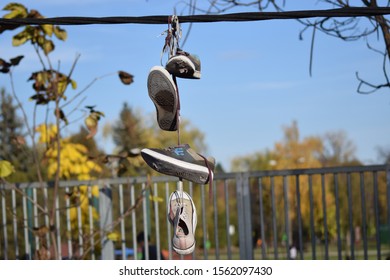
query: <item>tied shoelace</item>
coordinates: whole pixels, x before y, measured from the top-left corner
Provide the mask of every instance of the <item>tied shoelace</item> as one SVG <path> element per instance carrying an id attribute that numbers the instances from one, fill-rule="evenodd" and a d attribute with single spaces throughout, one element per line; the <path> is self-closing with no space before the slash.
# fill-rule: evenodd
<path id="1" fill-rule="evenodd" d="M 179 21 L 178 16 L 174 15 L 168 17 L 168 29 L 161 34 L 162 35 L 166 33 L 166 35 L 164 45 L 162 50 L 160 60 L 162 66 L 162 58 L 164 53 L 168 51 L 168 58 L 175 55 L 178 50 L 180 50 L 179 45 L 179 41 L 182 35 L 182 32 Z"/>
<path id="2" fill-rule="evenodd" d="M 162 64 L 162 57 L 165 52 L 169 51 L 169 58 L 175 55 L 178 51 L 183 52 L 179 47 L 179 41 L 182 35 L 182 31 L 180 26 L 178 17 L 175 15 L 168 17 L 168 30 L 164 32 L 168 33 L 167 34 L 161 55 L 161 66 Z M 176 124 L 178 136 L 178 145 L 180 145 L 180 99 L 179 90 L 176 78 L 176 76 L 172 75 L 173 80 L 176 88 L 177 96 L 177 103 L 176 120 Z"/>

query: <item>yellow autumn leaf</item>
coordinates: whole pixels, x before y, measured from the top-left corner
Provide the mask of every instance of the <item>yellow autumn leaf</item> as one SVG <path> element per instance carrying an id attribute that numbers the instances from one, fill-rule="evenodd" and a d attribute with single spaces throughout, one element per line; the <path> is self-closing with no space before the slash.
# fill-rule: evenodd
<path id="1" fill-rule="evenodd" d="M 99 197 L 99 187 L 97 186 L 93 186 L 91 190 L 91 194 L 96 197 Z"/>
<path id="2" fill-rule="evenodd" d="M 55 26 L 53 31 L 56 37 L 61 40 L 64 41 L 67 39 L 67 32 L 63 29 L 58 26 Z"/>
<path id="3" fill-rule="evenodd" d="M 42 25 L 41 27 L 45 34 L 46 34 L 51 37 L 53 33 L 53 25 L 44 24 L 46 25 Z"/>
<path id="4" fill-rule="evenodd" d="M 6 19 L 20 18 L 24 18 L 27 17 L 28 13 L 28 11 L 26 7 L 21 4 L 12 2 L 12 3 L 7 4 L 2 10 L 9 11 L 11 12 L 3 16 Z"/>
<path id="5" fill-rule="evenodd" d="M 51 124 L 48 126 L 45 124 L 40 124 L 36 129 L 37 132 L 40 133 L 39 140 L 40 143 L 50 143 L 53 138 L 54 140 L 56 136 L 58 131 L 57 128 L 57 126 L 53 124 Z"/>
<path id="6" fill-rule="evenodd" d="M 107 238 L 112 241 L 119 241 L 120 239 L 120 234 L 116 232 L 111 232 L 107 234 Z"/>
<path id="7" fill-rule="evenodd" d="M 155 196 L 150 195 L 149 198 L 151 201 L 156 202 L 163 202 L 163 199 L 161 197 Z"/>
<path id="8" fill-rule="evenodd" d="M 88 190 L 88 186 L 84 185 L 80 185 L 82 186 L 79 186 L 79 191 L 81 195 L 87 195 Z"/>
<path id="9" fill-rule="evenodd" d="M 102 172 L 102 168 L 97 164 L 93 161 L 89 160 L 86 163 L 86 164 L 90 171 Z"/>
<path id="10" fill-rule="evenodd" d="M 73 144 L 75 149 L 80 152 L 83 153 L 87 153 L 88 151 L 87 147 L 84 146 L 84 145 L 76 143 L 71 143 Z"/>
<path id="11" fill-rule="evenodd" d="M 9 162 L 4 160 L 1 160 L 0 163 L 0 177 L 6 177 L 10 175 L 14 172 L 15 172 L 14 166 Z"/>

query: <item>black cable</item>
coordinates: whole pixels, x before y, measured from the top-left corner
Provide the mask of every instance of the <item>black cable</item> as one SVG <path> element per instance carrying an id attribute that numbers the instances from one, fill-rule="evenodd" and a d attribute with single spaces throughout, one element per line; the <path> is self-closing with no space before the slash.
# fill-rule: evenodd
<path id="1" fill-rule="evenodd" d="M 211 22 L 233 22 L 256 21 L 282 19 L 297 19 L 319 17 L 331 18 L 334 17 L 368 17 L 386 15 L 390 14 L 390 7 L 379 8 L 365 7 L 349 7 L 345 8 L 322 10 L 308 10 L 296 11 L 274 12 L 254 12 L 238 13 L 211 15 L 200 15 L 180 16 L 180 23 Z M 61 25 L 78 25 L 101 24 L 167 24 L 169 16 L 159 15 L 155 16 L 141 16 L 137 17 L 131 16 L 99 17 L 63 17 L 41 18 L 20 18 L 8 19 L 0 18 L 0 25 L 10 26 L 31 25 L 42 25 L 46 24 Z"/>

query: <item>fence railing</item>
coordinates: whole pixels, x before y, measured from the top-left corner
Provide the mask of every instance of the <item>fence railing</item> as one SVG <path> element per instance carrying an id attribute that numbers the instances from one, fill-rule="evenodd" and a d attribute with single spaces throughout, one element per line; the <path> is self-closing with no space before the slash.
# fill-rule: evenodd
<path id="1" fill-rule="evenodd" d="M 138 259 L 140 249 L 135 236 L 144 231 L 146 247 L 155 246 L 158 258 L 175 259 L 345 259 L 388 259 L 390 252 L 390 165 L 373 165 L 369 166 L 337 167 L 310 169 L 278 170 L 238 173 L 215 174 L 212 190 L 208 186 L 184 182 L 183 187 L 193 198 L 197 210 L 196 249 L 190 256 L 179 256 L 171 249 L 172 227 L 167 219 L 167 203 L 170 193 L 177 188 L 178 180 L 172 177 L 137 177 L 104 179 L 87 181 L 61 181 L 58 195 L 53 198 L 53 183 L 41 183 L 0 184 L 0 259 L 32 259 L 44 256 L 55 257 L 54 244 L 57 249 L 57 256 L 63 259 Z M 55 225 L 50 227 L 49 217 L 53 204 L 55 205 Z M 144 254 L 149 258 L 147 249 Z"/>

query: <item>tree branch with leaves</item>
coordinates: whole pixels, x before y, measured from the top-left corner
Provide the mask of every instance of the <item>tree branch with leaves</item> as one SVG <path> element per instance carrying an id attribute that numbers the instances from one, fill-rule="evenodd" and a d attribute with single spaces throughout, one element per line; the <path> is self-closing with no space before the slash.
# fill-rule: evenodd
<path id="1" fill-rule="evenodd" d="M 95 79 L 77 94 L 68 93 L 68 88 L 77 89 L 77 84 L 73 77 L 73 73 L 80 56 L 77 55 L 71 68 L 67 74 L 61 72 L 59 68 L 54 68 L 51 59 L 51 54 L 55 49 L 54 39 L 65 41 L 68 35 L 66 31 L 57 25 L 25 26 L 12 26 L 2 25 L 0 29 L 0 35 L 4 32 L 24 28 L 12 37 L 12 45 L 16 47 L 30 43 L 36 53 L 41 69 L 32 73 L 28 80 L 32 85 L 34 92 L 28 100 L 35 102 L 33 119 L 29 118 L 19 99 L 14 86 L 13 68 L 18 66 L 24 57 L 23 55 L 8 59 L 0 58 L 0 72 L 9 75 L 13 95 L 17 102 L 19 108 L 23 113 L 24 123 L 27 128 L 32 145 L 32 154 L 37 172 L 38 181 L 43 185 L 45 180 L 41 170 L 42 162 L 46 162 L 48 178 L 54 178 L 53 203 L 47 211 L 45 206 L 38 209 L 49 219 L 48 229 L 51 237 L 50 244 L 54 251 L 54 258 L 59 259 L 56 240 L 55 223 L 57 207 L 55 202 L 58 194 L 60 180 L 75 177 L 79 179 L 93 179 L 90 174 L 99 170 L 99 166 L 88 158 L 88 150 L 81 144 L 74 144 L 62 136 L 61 129 L 70 123 L 65 107 L 80 98 L 97 81 L 112 74 L 105 75 Z M 6 13 L 3 17 L 8 19 L 17 18 L 44 18 L 39 12 L 33 9 L 29 10 L 24 5 L 17 3 L 9 3 L 3 9 Z M 84 111 L 86 125 L 90 132 L 87 138 L 91 138 L 96 135 L 99 118 L 105 114 L 90 107 L 89 115 Z M 0 176 L 2 183 L 6 182 L 5 178 L 14 172 L 14 167 L 11 162 L 3 160 L 0 163 Z M 133 81 L 133 75 L 123 71 L 119 71 L 113 74 L 118 75 L 123 84 L 130 85 Z M 46 113 L 44 119 L 36 126 L 36 111 L 42 108 Z M 46 259 L 50 257 L 48 250 L 35 252 L 39 258 Z M 52 111 L 55 119 L 55 124 L 48 124 L 48 115 Z M 82 103 L 78 103 L 75 108 L 69 109 L 71 113 L 77 110 L 82 111 L 79 107 Z M 79 187 L 79 196 L 86 196 L 86 191 Z M 39 148 L 43 143 L 45 147 L 44 152 L 40 153 Z M 40 133 L 40 139 L 37 143 L 36 132 Z M 48 204 L 47 197 L 44 204 Z M 68 95 L 72 97 L 68 101 Z M 88 201 L 80 199 L 79 201 Z"/>

